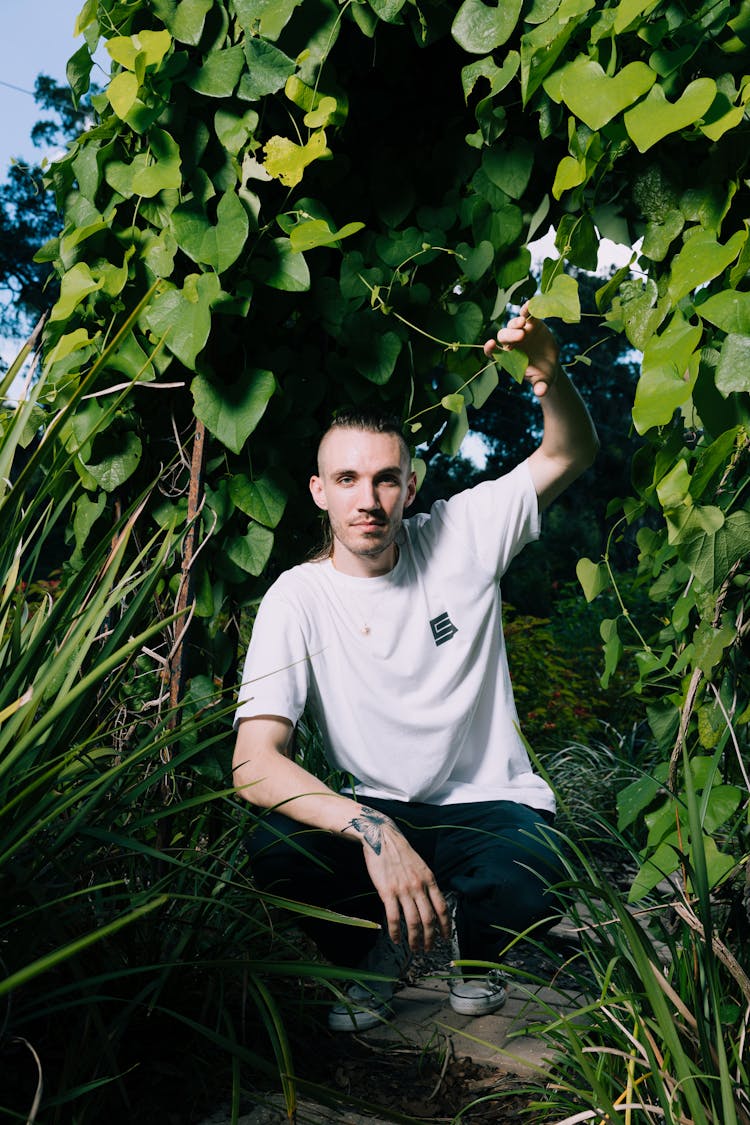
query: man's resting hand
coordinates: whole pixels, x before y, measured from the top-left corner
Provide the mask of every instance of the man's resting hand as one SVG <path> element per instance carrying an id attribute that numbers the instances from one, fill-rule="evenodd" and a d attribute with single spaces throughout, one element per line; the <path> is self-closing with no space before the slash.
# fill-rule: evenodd
<path id="1" fill-rule="evenodd" d="M 450 917 L 447 905 L 431 870 L 409 843 L 391 819 L 374 809 L 362 806 L 359 814 L 347 824 L 345 830 L 351 830 L 358 834 L 362 841 L 368 873 L 384 905 L 389 934 L 395 944 L 401 941 L 401 915 L 405 920 L 410 948 L 414 951 L 431 948 L 438 927 L 446 939 L 450 937 Z"/>

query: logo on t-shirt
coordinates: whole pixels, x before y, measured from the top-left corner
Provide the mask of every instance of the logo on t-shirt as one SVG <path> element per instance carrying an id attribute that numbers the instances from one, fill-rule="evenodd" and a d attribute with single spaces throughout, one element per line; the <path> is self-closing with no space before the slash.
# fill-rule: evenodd
<path id="1" fill-rule="evenodd" d="M 445 612 L 430 621 L 430 625 L 435 643 L 438 646 L 443 644 L 450 640 L 458 631 L 457 627 L 452 623 L 447 612 Z"/>

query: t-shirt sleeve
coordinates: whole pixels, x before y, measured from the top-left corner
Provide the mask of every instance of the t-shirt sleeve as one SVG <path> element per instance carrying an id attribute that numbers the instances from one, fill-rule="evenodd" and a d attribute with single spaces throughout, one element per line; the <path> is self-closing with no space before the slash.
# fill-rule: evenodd
<path id="1" fill-rule="evenodd" d="M 301 625 L 292 605 L 271 591 L 266 595 L 257 613 L 245 661 L 234 723 L 236 728 L 241 719 L 264 715 L 286 718 L 295 726 L 303 711 L 307 700 L 309 681 L 309 656 Z"/>
<path id="2" fill-rule="evenodd" d="M 499 580 L 513 559 L 525 545 L 539 537 L 541 526 L 538 500 L 528 464 L 525 460 L 510 472 L 495 480 L 484 482 L 455 496 L 446 502 L 439 501 L 433 506 L 432 517 L 450 527 L 452 534 L 460 535 L 485 573 Z"/>

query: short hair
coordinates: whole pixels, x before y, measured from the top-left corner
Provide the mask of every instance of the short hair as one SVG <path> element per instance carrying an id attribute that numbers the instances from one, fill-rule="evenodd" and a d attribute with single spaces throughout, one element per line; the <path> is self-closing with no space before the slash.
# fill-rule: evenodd
<path id="1" fill-rule="evenodd" d="M 384 408 L 368 406 L 360 407 L 349 406 L 338 409 L 334 414 L 318 445 L 318 463 L 322 444 L 329 433 L 341 429 L 357 430 L 372 433 L 394 434 L 399 440 L 403 460 L 407 463 L 411 463 L 411 452 L 404 436 L 402 419 L 396 414 Z"/>

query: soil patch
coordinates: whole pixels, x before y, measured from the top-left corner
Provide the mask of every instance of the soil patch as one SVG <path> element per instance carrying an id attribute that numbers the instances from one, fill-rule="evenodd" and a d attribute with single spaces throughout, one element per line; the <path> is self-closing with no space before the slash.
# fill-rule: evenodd
<path id="1" fill-rule="evenodd" d="M 538 1099 L 540 1090 L 533 1091 L 527 1078 L 515 1074 L 501 1073 L 496 1069 L 455 1053 L 451 1042 L 447 1037 L 422 1050 L 396 1043 L 366 1043 L 354 1036 L 337 1036 L 325 1053 L 325 1063 L 318 1057 L 317 1080 L 340 1095 L 343 1104 L 377 1116 L 379 1120 L 396 1121 L 409 1117 L 432 1122 L 451 1122 L 460 1114 L 460 1120 L 468 1125 L 516 1125 L 531 1102 Z"/>

